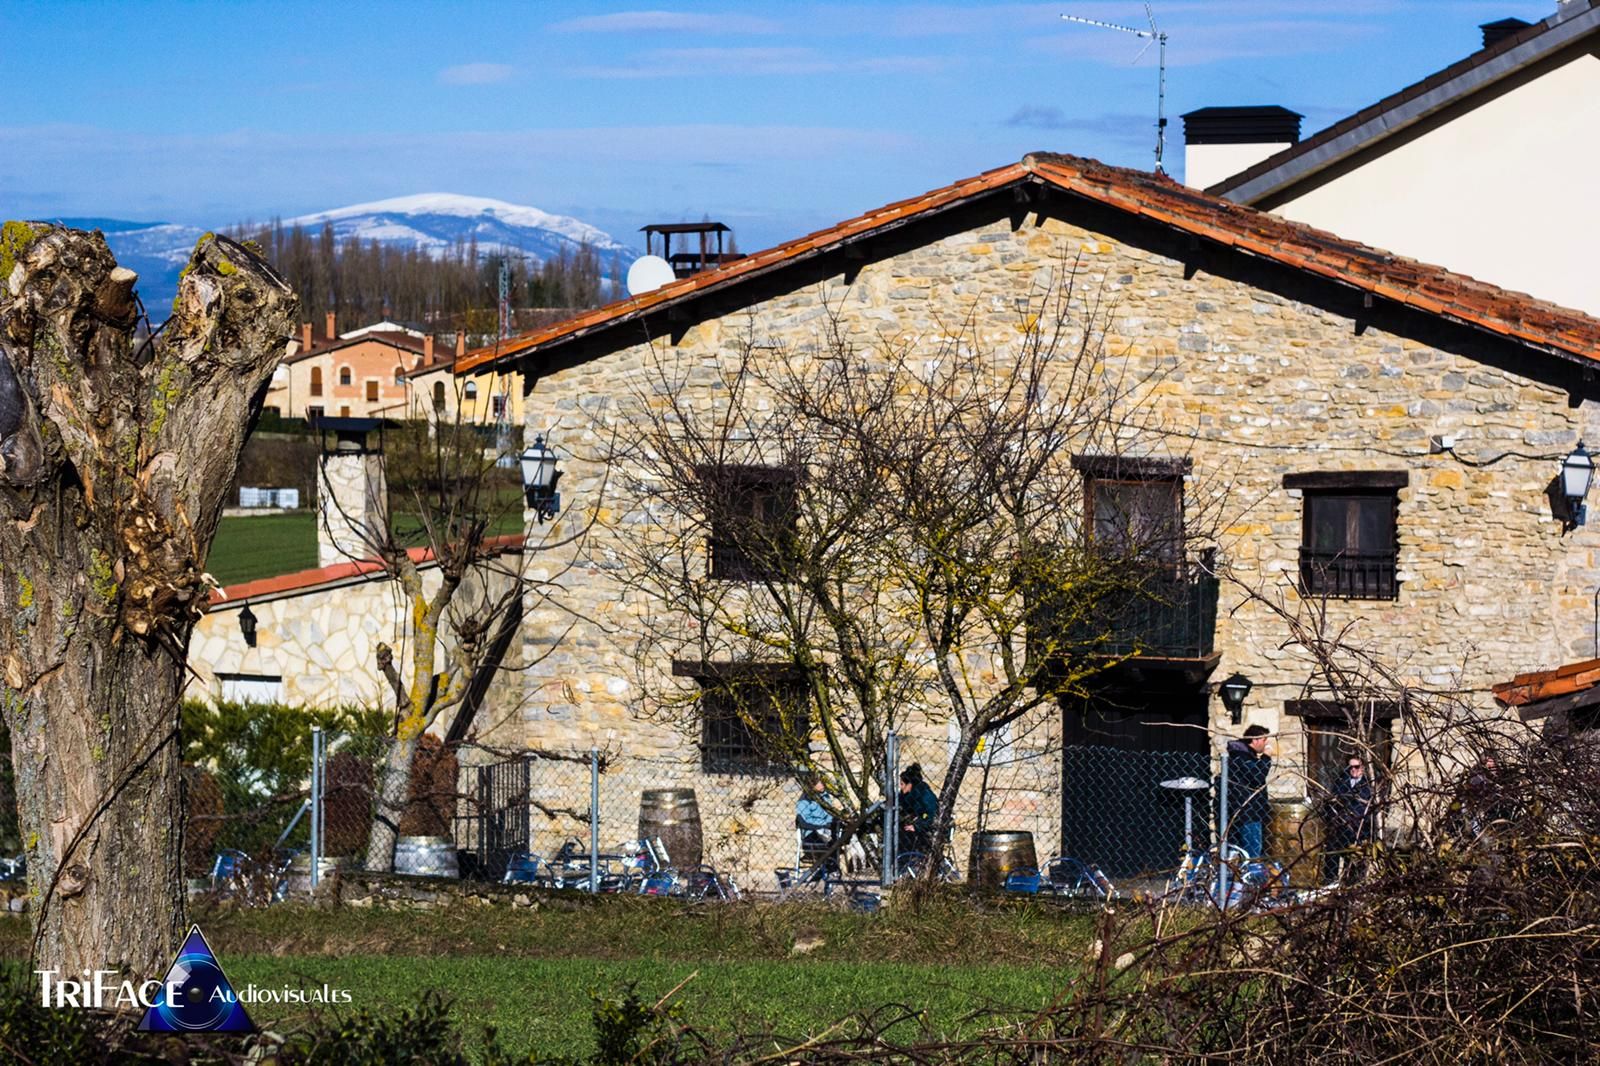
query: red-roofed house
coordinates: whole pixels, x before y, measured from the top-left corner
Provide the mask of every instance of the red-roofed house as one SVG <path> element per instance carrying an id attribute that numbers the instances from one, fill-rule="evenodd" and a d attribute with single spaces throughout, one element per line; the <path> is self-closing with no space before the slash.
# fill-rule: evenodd
<path id="1" fill-rule="evenodd" d="M 671 662 L 638 656 L 640 635 L 665 608 L 624 589 L 611 548 L 643 527 L 626 471 L 606 471 L 598 457 L 628 402 L 650 402 L 653 365 L 681 370 L 690 405 L 726 402 L 719 373 L 739 358 L 798 359 L 835 329 L 868 361 L 878 344 L 938 343 L 955 323 L 992 352 L 1016 351 L 1053 278 L 1075 274 L 1078 298 L 1106 314 L 1105 374 L 1137 385 L 1128 405 L 1161 441 L 1121 457 L 1084 447 L 1085 494 L 1131 492 L 1172 502 L 1164 521 L 1186 522 L 1224 498 L 1231 520 L 1214 537 L 1222 585 L 1196 570 L 1188 601 L 1208 608 L 1180 643 L 1146 643 L 1085 703 L 1062 708 L 1051 724 L 1068 756 L 1032 808 L 1005 812 L 1007 828 L 1032 828 L 1042 847 L 1109 864 L 1096 850 L 1158 797 L 1125 782 L 1105 793 L 1082 793 L 1073 758 L 1100 749 L 1205 753 L 1237 730 L 1216 695 L 1216 679 L 1238 671 L 1255 683 L 1243 715 L 1280 735 L 1271 792 L 1282 801 L 1313 798 L 1343 761 L 1350 706 L 1318 686 L 1270 603 L 1325 602 L 1329 624 L 1385 654 L 1405 685 L 1484 693 L 1515 664 L 1560 663 L 1591 644 L 1591 592 L 1600 579 L 1600 522 L 1574 528 L 1549 490 L 1563 459 L 1583 438 L 1600 443 L 1600 320 L 1137 172 L 1043 152 L 475 353 L 457 367 L 518 369 L 528 383 L 526 435 L 543 434 L 563 456 L 565 509 L 551 536 L 597 522 L 563 582 L 569 614 L 531 613 L 524 628 L 528 648 L 551 652 L 528 670 L 525 742 L 562 750 L 604 746 L 615 732 L 628 752 L 655 754 L 662 784 L 706 781 L 712 794 L 738 784 L 701 763 L 710 735 L 688 738 L 640 704 L 641 681 L 670 678 Z M 1394 706 L 1368 706 L 1379 753 L 1389 751 Z M 956 850 L 964 855 L 974 810 L 960 809 Z M 1150 838 L 1147 861 L 1177 853 L 1173 840 Z M 783 811 L 763 831 L 788 832 Z"/>

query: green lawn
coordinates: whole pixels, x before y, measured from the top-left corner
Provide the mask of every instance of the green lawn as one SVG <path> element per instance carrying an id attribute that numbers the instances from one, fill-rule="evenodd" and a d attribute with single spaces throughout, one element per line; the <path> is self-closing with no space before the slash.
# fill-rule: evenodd
<path id="1" fill-rule="evenodd" d="M 980 1023 L 971 1015 L 991 1005 L 1011 1011 L 1041 1009 L 1067 981 L 1048 968 L 789 960 L 691 962 L 645 958 L 629 961 L 469 956 L 416 956 L 279 958 L 253 955 L 223 957 L 224 970 L 235 985 L 348 988 L 354 1005 L 373 1007 L 413 1005 L 426 989 L 444 989 L 465 1029 L 493 1025 L 509 1050 L 587 1055 L 593 1051 L 590 992 L 618 996 L 632 982 L 643 1000 L 651 1003 L 689 978 L 674 999 L 697 1028 L 731 1034 L 771 1033 L 797 1041 L 839 1024 L 854 1025 L 850 1015 L 903 1004 L 911 1015 L 889 1033 L 907 1040 L 925 1028 L 930 1034 L 973 1034 L 1002 1020 L 985 1011 Z M 251 1011 L 256 1023 L 275 1028 L 294 1023 L 294 1015 L 283 1008 L 258 1007 Z"/>
<path id="2" fill-rule="evenodd" d="M 296 513 L 225 517 L 220 522 L 206 568 L 222 586 L 314 568 L 317 564 L 317 515 L 309 510 Z M 513 499 L 497 511 L 489 535 L 494 536 L 518 533 L 522 527 L 522 512 Z M 395 535 L 404 544 L 426 544 L 420 524 L 414 516 L 401 513 L 396 516 Z"/>
<path id="3" fill-rule="evenodd" d="M 307 569 L 317 566 L 316 516 L 312 511 L 222 518 L 205 569 L 223 586 Z"/>
<path id="4" fill-rule="evenodd" d="M 485 1026 L 497 1028 L 509 1049 L 585 1055 L 592 1050 L 591 993 L 618 998 L 631 985 L 650 1003 L 695 974 L 675 997 L 688 1022 L 723 1039 L 766 1033 L 799 1040 L 869 1012 L 910 1013 L 890 1033 L 907 1041 L 920 1033 L 976 1035 L 982 1028 L 1043 1008 L 1072 983 L 1095 931 L 1093 915 L 1037 905 L 991 905 L 960 898 L 866 914 L 818 904 L 697 905 L 633 897 L 545 899 L 538 908 L 464 907 L 418 912 L 276 906 L 258 910 L 192 910 L 234 985 L 348 988 L 354 1006 L 385 1010 L 414 1004 L 430 988 L 447 994 L 463 1031 L 473 1037 Z M 0 917 L 0 957 L 15 960 L 26 954 L 26 921 Z M 306 1007 L 257 1005 L 251 1012 L 258 1024 L 291 1028 Z"/>

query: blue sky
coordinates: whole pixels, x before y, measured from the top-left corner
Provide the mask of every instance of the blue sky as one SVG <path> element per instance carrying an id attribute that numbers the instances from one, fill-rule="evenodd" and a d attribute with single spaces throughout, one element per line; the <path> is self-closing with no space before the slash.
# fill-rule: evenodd
<path id="1" fill-rule="evenodd" d="M 581 217 L 629 241 L 642 223 L 712 216 L 733 225 L 746 252 L 1047 148 L 1148 168 L 1152 158 L 1156 71 L 1153 48 L 1135 64 L 1141 40 L 1060 21 L 1063 12 L 1143 26 L 1141 0 L 1059 0 L 1053 3 L 707 3 L 656 7 L 615 3 L 105 2 L 3 0 L 0 15 L 7 67 L 0 127 L 0 216 L 96 215 L 220 226 L 430 190 L 489 196 Z M 1181 174 L 1181 112 L 1208 105 L 1278 103 L 1304 113 L 1307 134 L 1471 52 L 1480 41 L 1477 24 L 1512 15 L 1534 21 L 1554 11 L 1556 0 L 1155 0 L 1155 17 L 1168 35 L 1169 169 Z"/>

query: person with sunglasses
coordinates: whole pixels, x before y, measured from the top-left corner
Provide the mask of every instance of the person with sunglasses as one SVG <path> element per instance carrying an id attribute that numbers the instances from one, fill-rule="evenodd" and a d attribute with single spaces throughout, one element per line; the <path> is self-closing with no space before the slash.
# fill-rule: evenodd
<path id="1" fill-rule="evenodd" d="M 1373 824 L 1373 789 L 1361 755 L 1352 755 L 1347 759 L 1345 771 L 1334 784 L 1329 802 L 1328 839 L 1324 859 L 1324 873 L 1327 881 L 1353 881 L 1359 877 L 1360 869 L 1357 854 L 1359 847 L 1371 839 Z"/>

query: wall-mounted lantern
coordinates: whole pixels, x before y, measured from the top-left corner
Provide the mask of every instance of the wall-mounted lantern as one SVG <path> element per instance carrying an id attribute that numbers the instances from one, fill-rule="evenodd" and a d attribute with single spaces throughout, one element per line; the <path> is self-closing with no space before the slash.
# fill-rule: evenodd
<path id="1" fill-rule="evenodd" d="M 1564 459 L 1561 468 L 1561 489 L 1567 505 L 1568 521 L 1571 527 L 1584 525 L 1586 517 L 1586 497 L 1593 477 L 1595 466 L 1594 460 L 1580 440 L 1575 450 Z"/>
<path id="2" fill-rule="evenodd" d="M 554 518 L 560 509 L 561 503 L 557 485 L 562 472 L 557 469 L 556 453 L 546 445 L 543 435 L 537 435 L 534 444 L 523 451 L 520 462 L 527 506 L 536 513 L 540 523 Z"/>
<path id="3" fill-rule="evenodd" d="M 1219 694 L 1230 715 L 1231 724 L 1237 725 L 1241 723 L 1243 718 L 1243 705 L 1253 687 L 1251 680 L 1237 672 L 1220 683 L 1218 690 Z"/>
<path id="4" fill-rule="evenodd" d="M 255 647 L 257 643 L 257 618 L 247 604 L 242 608 L 238 619 L 242 635 L 248 647 Z"/>

